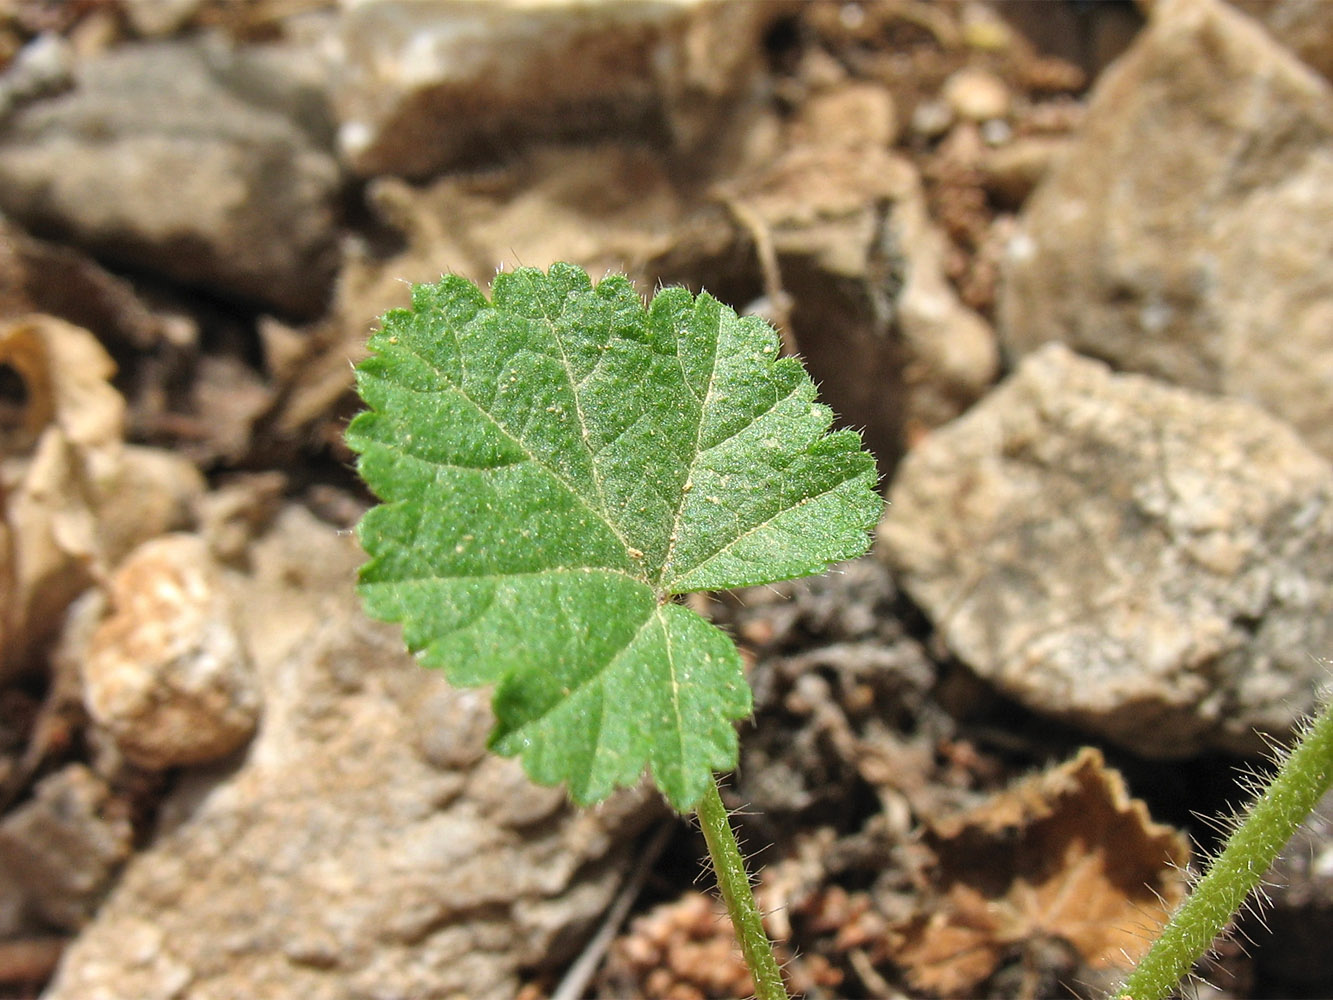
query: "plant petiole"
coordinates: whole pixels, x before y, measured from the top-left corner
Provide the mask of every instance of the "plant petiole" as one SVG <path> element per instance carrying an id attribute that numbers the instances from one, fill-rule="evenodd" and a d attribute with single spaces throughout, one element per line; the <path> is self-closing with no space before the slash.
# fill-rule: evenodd
<path id="1" fill-rule="evenodd" d="M 696 809 L 716 875 L 718 886 L 755 985 L 755 993 L 758 1000 L 789 1000 L 771 944 L 763 927 L 761 916 L 741 854 L 718 790 L 717 779 L 714 775 Z"/>

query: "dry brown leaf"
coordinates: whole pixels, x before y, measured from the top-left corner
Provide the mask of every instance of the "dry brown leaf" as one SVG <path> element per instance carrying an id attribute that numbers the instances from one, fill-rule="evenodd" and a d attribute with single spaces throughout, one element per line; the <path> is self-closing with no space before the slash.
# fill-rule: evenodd
<path id="1" fill-rule="evenodd" d="M 4 502 L 0 529 L 0 676 L 22 667 L 34 646 L 52 633 L 66 604 L 104 568 L 94 513 L 97 495 L 106 493 L 119 468 L 125 402 L 109 383 L 116 366 L 91 333 L 53 317 L 32 314 L 0 327 L 0 364 L 10 367 L 23 382 L 26 394 L 23 410 L 0 455 L 0 496 Z"/>
<path id="2" fill-rule="evenodd" d="M 1068 942 L 1088 967 L 1099 970 L 1127 965 L 1143 951 L 1170 908 L 1183 897 L 1188 844 L 1180 832 L 1151 820 L 1143 803 L 1129 797 L 1119 773 L 1106 767 L 1100 751 L 1086 747 L 1073 760 L 1004 791 L 974 810 L 936 825 L 931 835 L 939 861 L 934 882 L 937 892 L 895 934 L 892 954 L 915 988 L 944 996 L 968 995 L 998 967 L 1007 950 L 1052 937 Z"/>
<path id="3" fill-rule="evenodd" d="M 0 326 L 0 366 L 10 369 L 22 383 L 21 405 L 0 435 L 0 680 L 18 673 L 59 626 L 68 603 L 89 585 L 102 579 L 118 559 L 143 540 L 182 525 L 191 498 L 204 490 L 203 478 L 187 461 L 165 452 L 124 445 L 125 401 L 110 383 L 116 365 L 89 331 L 52 316 L 32 314 Z"/>

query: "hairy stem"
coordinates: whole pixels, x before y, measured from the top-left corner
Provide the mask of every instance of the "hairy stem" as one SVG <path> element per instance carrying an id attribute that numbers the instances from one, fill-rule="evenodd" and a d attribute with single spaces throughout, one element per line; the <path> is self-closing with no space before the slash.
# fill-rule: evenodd
<path id="1" fill-rule="evenodd" d="M 1304 729 L 1294 749 L 1281 764 L 1268 787 L 1256 798 L 1211 865 L 1118 992 L 1121 1000 L 1165 1000 L 1242 905 L 1281 851 L 1333 782 L 1333 702 L 1329 702 L 1313 722 Z"/>
<path id="2" fill-rule="evenodd" d="M 758 1000 L 789 1000 L 770 941 L 763 928 L 758 906 L 714 776 L 697 807 L 697 812 L 715 871 L 719 889 L 730 917 L 744 957 L 753 978 Z"/>

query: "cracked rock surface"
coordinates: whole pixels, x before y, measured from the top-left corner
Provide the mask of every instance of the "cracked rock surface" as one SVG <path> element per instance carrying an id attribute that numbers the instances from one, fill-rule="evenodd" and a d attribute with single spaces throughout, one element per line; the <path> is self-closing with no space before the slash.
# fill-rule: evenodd
<path id="1" fill-rule="evenodd" d="M 636 832 L 658 809 L 633 792 L 578 813 L 566 805 L 562 790 L 533 788 L 513 761 L 485 755 L 487 700 L 475 692 L 453 691 L 401 651 L 396 632 L 354 615 L 353 579 L 360 553 L 351 539 L 292 507 L 250 548 L 248 572 L 233 571 L 230 581 L 249 638 L 265 706 L 264 721 L 243 759 L 191 771 L 164 802 L 154 842 L 132 860 L 96 919 L 69 951 L 47 995 L 52 1000 L 88 1000 L 300 996 L 310 998 L 509 997 L 517 990 L 519 970 L 562 960 L 578 938 L 572 931 L 598 918 L 619 883 Z"/>
<path id="2" fill-rule="evenodd" d="M 1252 753 L 1260 747 L 1255 730 L 1282 734 L 1313 706 L 1323 670 L 1313 657 L 1333 641 L 1333 470 L 1286 426 L 1242 401 L 1211 398 L 1136 375 L 1121 375 L 1052 344 L 1026 359 L 1013 376 L 965 416 L 923 442 L 905 460 L 894 483 L 878 542 L 904 587 L 929 614 L 952 651 L 988 680 L 1033 709 L 1077 722 L 1140 753 L 1175 756 L 1209 748 Z"/>

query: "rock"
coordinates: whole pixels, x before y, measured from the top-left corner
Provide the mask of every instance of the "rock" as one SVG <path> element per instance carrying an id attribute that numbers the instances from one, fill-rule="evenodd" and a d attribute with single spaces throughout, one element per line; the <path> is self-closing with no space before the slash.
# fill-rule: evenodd
<path id="1" fill-rule="evenodd" d="M 888 288 L 893 291 L 892 315 L 895 330 L 905 349 L 902 377 L 906 392 L 906 436 L 909 440 L 922 430 L 939 426 L 961 413 L 991 387 L 999 369 L 998 343 L 990 325 L 960 301 L 946 275 L 947 239 L 931 219 L 918 182 L 894 203 L 881 234 L 879 250 L 887 267 Z"/>
<path id="2" fill-rule="evenodd" d="M 982 68 L 969 66 L 955 71 L 944 83 L 941 94 L 955 115 L 964 121 L 981 122 L 1005 117 L 1009 111 L 1012 99 L 1008 86 L 995 74 Z"/>
<path id="3" fill-rule="evenodd" d="M 1154 9 L 1152 24 L 1097 84 L 1080 135 L 1030 199 L 1008 250 L 999 313 L 1002 341 L 1016 355 L 1056 339 L 1122 369 L 1152 374 L 1176 384 L 1248 399 L 1292 424 L 1324 455 L 1333 457 L 1333 428 L 1324 405 L 1333 376 L 1333 272 L 1325 265 L 1333 249 L 1333 89 L 1248 18 L 1217 0 L 1163 0 Z"/>
<path id="4" fill-rule="evenodd" d="M 999 363 L 994 335 L 983 319 L 960 302 L 944 272 L 945 238 L 929 218 L 919 176 L 909 161 L 878 148 L 865 148 L 852 157 L 842 150 L 796 144 L 754 176 L 743 180 L 732 200 L 734 215 L 749 223 L 755 241 L 769 239 L 780 266 L 782 285 L 795 304 L 790 317 L 799 348 L 817 381 L 829 387 L 828 402 L 846 422 L 865 430 L 867 444 L 887 468 L 915 432 L 948 421 L 977 399 L 991 383 Z"/>
<path id="5" fill-rule="evenodd" d="M 189 527 L 194 519 L 196 502 L 206 494 L 207 483 L 194 464 L 180 454 L 163 449 L 127 444 L 120 451 L 120 462 L 113 481 L 97 504 L 98 533 L 108 566 L 115 566 L 141 543 L 166 533 Z"/>
<path id="6" fill-rule="evenodd" d="M 566 960 L 615 893 L 638 832 L 665 808 L 644 792 L 624 792 L 596 808 L 579 811 L 523 780 L 516 762 L 486 756 L 487 701 L 475 691 L 455 691 L 403 650 L 398 629 L 369 622 L 360 613 L 353 590 L 356 566 L 363 558 L 353 540 L 295 507 L 286 507 L 249 549 L 244 568 L 221 573 L 252 655 L 265 707 L 262 725 L 240 761 L 189 771 L 164 803 L 152 843 L 133 858 L 95 919 L 68 949 L 47 1000 L 202 1000 L 214 997 L 300 996 L 314 1000 L 425 997 L 511 998 L 522 975 Z"/>
<path id="7" fill-rule="evenodd" d="M 1023 137 L 984 152 L 979 164 L 987 190 L 995 195 L 1005 204 L 1015 206 L 1022 204 L 1070 147 L 1070 140 L 1062 136 L 1050 136 L 1037 135 Z"/>
<path id="8" fill-rule="evenodd" d="M 1143 16 L 1141 9 L 1149 7 L 1154 0 L 1145 0 L 1141 3 L 1101 2 L 1048 2 L 1044 0 L 1007 0 L 992 7 L 1023 39 L 1039 52 L 1080 67 L 1090 78 L 1098 75 L 1104 67 L 1125 50 L 1142 26 Z"/>
<path id="9" fill-rule="evenodd" d="M 125 7 L 125 13 L 132 28 L 140 37 L 153 38 L 167 37 L 177 32 L 196 16 L 203 0 L 131 0 Z"/>
<path id="10" fill-rule="evenodd" d="M 245 744 L 255 729 L 261 705 L 251 663 L 235 623 L 229 600 L 220 587 L 217 568 L 202 537 L 175 533 L 141 544 L 118 569 L 110 585 L 111 614 L 93 634 L 81 665 L 85 697 L 91 718 L 108 732 L 128 760 L 150 770 L 203 763 L 224 757 Z"/>
<path id="11" fill-rule="evenodd" d="M 195 506 L 200 534 L 205 541 L 211 554 L 221 562 L 244 566 L 252 539 L 262 532 L 282 506 L 284 495 L 289 487 L 289 477 L 281 471 L 270 471 L 237 475 L 199 499 Z"/>
<path id="12" fill-rule="evenodd" d="M 39 781 L 32 799 L 0 819 L 0 864 L 21 893 L 27 910 L 50 927 L 71 932 L 83 926 L 96 908 L 119 865 L 130 855 L 133 834 L 127 817 L 105 814 L 109 793 L 106 784 L 83 765 L 73 764 Z"/>
<path id="13" fill-rule="evenodd" d="M 499 159 L 536 141 L 639 137 L 692 156 L 714 154 L 734 130 L 727 125 L 738 107 L 748 106 L 764 67 L 761 39 L 768 26 L 791 6 L 788 2 L 760 4 L 722 0 L 678 0 L 658 4 L 588 3 L 577 0 L 454 2 L 450 0 L 370 0 L 347 8 L 341 23 L 344 74 L 338 94 L 340 151 L 353 170 L 364 177 L 388 173 L 422 180 L 457 165 Z"/>
<path id="14" fill-rule="evenodd" d="M 21 104 L 51 93 L 57 93 L 72 86 L 74 54 L 68 40 L 53 32 L 47 32 L 39 35 L 19 50 L 0 78 L 0 120 L 10 114 Z"/>
<path id="15" fill-rule="evenodd" d="M 282 52 L 249 57 L 217 44 L 160 43 L 122 46 L 78 64 L 74 90 L 22 107 L 0 125 L 0 208 L 38 235 L 58 236 L 114 264 L 152 270 L 175 280 L 293 314 L 308 315 L 319 311 L 328 295 L 336 261 L 335 204 L 340 181 L 336 163 L 299 116 L 303 109 L 288 106 L 301 87 L 282 78 Z"/>
<path id="16" fill-rule="evenodd" d="M 647 147 L 624 144 L 534 149 L 502 171 L 446 177 L 422 189 L 386 176 L 367 185 L 370 203 L 386 224 L 403 231 L 408 249 L 388 260 L 350 258 L 340 277 L 335 316 L 320 356 L 292 369 L 301 372 L 275 421 L 283 437 L 308 437 L 305 421 L 323 418 L 351 386 L 348 359 L 364 352 L 365 318 L 405 304 L 408 281 L 435 281 L 443 267 L 485 286 L 499 267 L 569 260 L 596 276 L 622 270 L 646 290 L 660 283 L 707 289 L 743 310 L 760 280 L 765 302 L 786 302 L 784 322 L 818 381 L 830 387 L 829 403 L 847 424 L 861 428 L 886 469 L 903 449 L 904 429 L 934 426 L 956 416 L 992 383 L 998 364 L 998 348 L 988 323 L 961 303 L 945 275 L 946 238 L 929 219 L 920 181 L 912 164 L 881 147 L 889 106 L 879 88 L 832 89 L 814 118 L 802 117 L 781 138 L 783 150 L 734 182 L 701 190 L 674 182 L 667 163 Z M 883 112 L 857 136 L 844 114 L 854 106 Z M 802 142 L 813 129 L 826 129 L 848 145 L 833 147 Z M 776 260 L 777 286 L 769 290 L 762 260 L 769 249 Z"/>
<path id="17" fill-rule="evenodd" d="M 800 107 L 796 125 L 801 142 L 812 146 L 857 149 L 868 146 L 886 148 L 892 146 L 897 136 L 897 125 L 895 107 L 890 90 L 878 84 L 857 82 L 837 86 L 813 96 Z"/>
<path id="18" fill-rule="evenodd" d="M 383 225 L 402 231 L 406 250 L 384 261 L 351 246 L 339 279 L 330 321 L 303 335 L 305 355 L 297 362 L 285 359 L 296 379 L 283 394 L 272 428 L 281 439 L 308 440 L 312 422 L 323 423 L 350 391 L 353 377 L 347 360 L 364 358 L 368 318 L 407 304 L 409 282 L 437 281 L 443 268 L 486 286 L 499 268 L 521 263 L 544 267 L 557 260 L 572 261 L 596 277 L 613 270 L 625 272 L 648 288 L 657 275 L 646 266 L 690 239 L 675 229 L 688 210 L 683 198 L 673 186 L 660 156 L 632 144 L 601 144 L 592 147 L 534 148 L 522 162 L 487 174 L 459 173 L 418 189 L 395 177 L 379 177 L 367 184 L 367 200 Z M 730 248 L 732 233 L 717 210 L 703 226 L 706 241 Z"/>
<path id="19" fill-rule="evenodd" d="M 1037 711 L 1068 720 L 1144 755 L 1182 756 L 1210 749 L 1250 754 L 1264 745 L 1255 730 L 1282 737 L 1314 706 L 1325 671 L 1315 658 L 1333 642 L 1333 470 L 1286 426 L 1249 404 L 1170 387 L 1140 375 L 1113 375 L 1105 366 L 1052 344 L 1024 361 L 1015 374 L 961 419 L 928 437 L 901 464 L 880 533 L 880 549 L 953 652 L 1001 690 Z"/>
<path id="20" fill-rule="evenodd" d="M 1333 80 L 1333 6 L 1322 0 L 1229 0 L 1232 4 L 1261 22 L 1274 37 L 1327 79 Z"/>
<path id="21" fill-rule="evenodd" d="M 912 131 L 918 136 L 925 139 L 935 139 L 945 134 L 954 123 L 953 110 L 947 102 L 937 98 L 925 98 L 916 105 L 911 120 Z"/>

